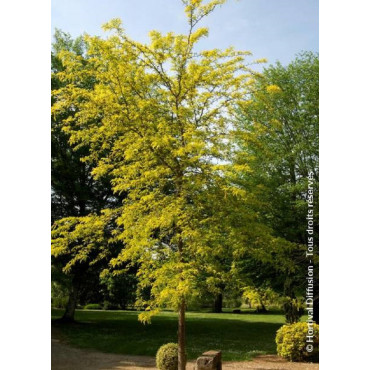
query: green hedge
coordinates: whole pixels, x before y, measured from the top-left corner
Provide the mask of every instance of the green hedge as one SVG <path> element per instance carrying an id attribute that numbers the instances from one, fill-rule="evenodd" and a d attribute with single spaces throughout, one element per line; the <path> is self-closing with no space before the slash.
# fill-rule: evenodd
<path id="1" fill-rule="evenodd" d="M 84 309 L 87 310 L 101 310 L 102 308 L 103 307 L 99 304 L 88 304 L 84 306 Z"/>

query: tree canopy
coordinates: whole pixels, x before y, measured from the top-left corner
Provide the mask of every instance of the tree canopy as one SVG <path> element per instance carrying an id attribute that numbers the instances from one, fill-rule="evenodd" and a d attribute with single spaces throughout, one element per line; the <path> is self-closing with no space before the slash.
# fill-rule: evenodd
<path id="1" fill-rule="evenodd" d="M 314 238 L 318 242 L 319 191 L 319 56 L 310 52 L 298 54 L 296 59 L 287 66 L 283 66 L 279 63 L 265 68 L 262 75 L 257 77 L 254 90 L 251 94 L 251 99 L 241 105 L 236 136 L 238 147 L 234 159 L 236 163 L 250 166 L 250 171 L 242 173 L 237 182 L 245 189 L 253 193 L 258 201 L 258 208 L 265 223 L 274 230 L 274 234 L 289 241 L 304 246 L 287 253 L 285 258 L 291 260 L 297 268 L 290 273 L 275 281 L 275 288 L 294 298 L 305 290 L 305 275 L 307 267 L 304 251 L 307 241 L 307 190 L 309 178 L 313 179 L 313 188 L 315 199 L 313 210 L 314 220 Z M 272 272 L 269 268 L 263 278 L 265 281 Z M 318 249 L 315 248 L 315 261 L 318 262 Z"/>

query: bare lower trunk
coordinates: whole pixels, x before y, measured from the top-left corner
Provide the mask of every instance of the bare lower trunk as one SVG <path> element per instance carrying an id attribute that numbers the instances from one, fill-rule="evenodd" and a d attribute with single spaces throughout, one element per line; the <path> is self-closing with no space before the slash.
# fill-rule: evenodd
<path id="1" fill-rule="evenodd" d="M 223 297 L 222 293 L 218 293 L 220 294 L 217 294 L 214 303 L 214 312 L 217 313 L 222 313 L 222 305 Z"/>
<path id="2" fill-rule="evenodd" d="M 186 368 L 186 364 L 185 343 L 185 301 L 183 298 L 182 301 L 180 305 L 178 316 L 178 370 L 185 370 Z"/>
<path id="3" fill-rule="evenodd" d="M 66 310 L 62 318 L 63 321 L 74 321 L 74 317 L 75 311 L 77 304 L 77 296 L 78 290 L 76 286 L 72 284 L 71 290 L 69 294 L 69 297 L 67 305 Z"/>

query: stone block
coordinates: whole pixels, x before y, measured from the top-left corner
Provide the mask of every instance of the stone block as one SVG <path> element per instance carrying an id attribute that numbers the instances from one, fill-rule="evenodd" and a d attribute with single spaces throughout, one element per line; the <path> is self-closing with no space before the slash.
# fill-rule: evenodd
<path id="1" fill-rule="evenodd" d="M 195 370 L 222 370 L 221 351 L 206 351 L 208 352 L 204 352 L 197 360 L 196 363 Z"/>

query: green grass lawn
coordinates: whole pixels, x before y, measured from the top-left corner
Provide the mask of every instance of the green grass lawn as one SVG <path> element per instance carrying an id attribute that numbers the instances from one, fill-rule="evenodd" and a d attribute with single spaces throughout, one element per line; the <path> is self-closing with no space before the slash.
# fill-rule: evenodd
<path id="1" fill-rule="evenodd" d="M 143 325 L 137 320 L 138 312 L 128 311 L 76 311 L 75 318 L 77 322 L 73 324 L 62 324 L 56 320 L 64 313 L 60 310 L 52 310 L 52 325 L 58 329 L 64 339 L 73 346 L 95 349 L 104 352 L 123 354 L 155 356 L 157 349 L 163 344 L 177 341 L 177 317 L 175 313 L 165 312 L 153 318 L 151 325 Z M 249 360 L 258 354 L 276 354 L 275 336 L 277 329 L 284 324 L 284 316 L 280 314 L 258 314 L 248 313 L 240 314 L 224 313 L 220 314 L 208 313 L 195 313 L 189 312 L 186 317 L 187 353 L 189 359 L 195 359 L 204 351 L 214 349 L 222 350 L 223 359 L 227 361 L 233 360 L 238 361 Z"/>

